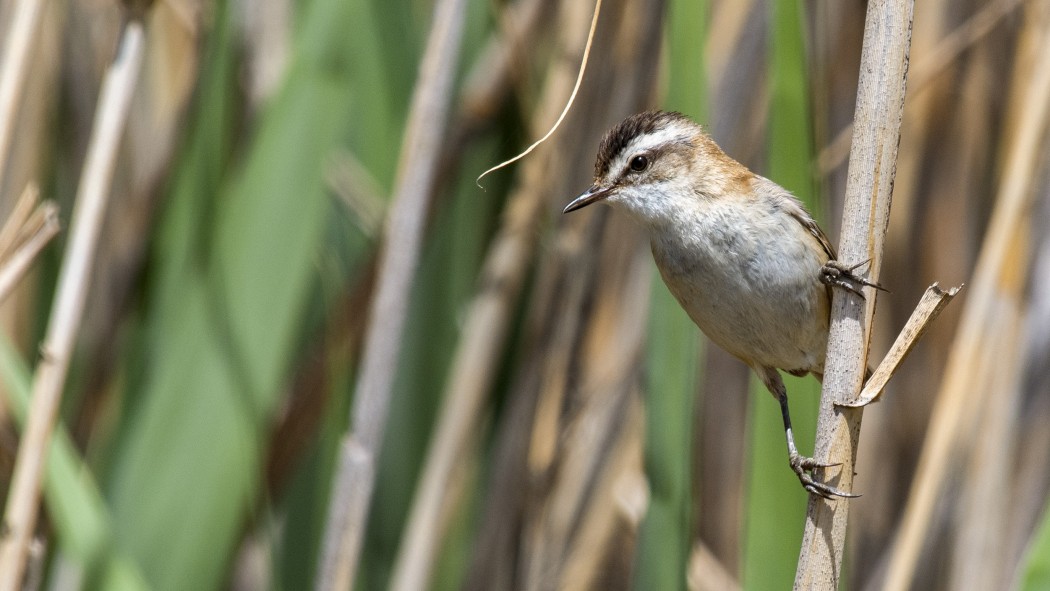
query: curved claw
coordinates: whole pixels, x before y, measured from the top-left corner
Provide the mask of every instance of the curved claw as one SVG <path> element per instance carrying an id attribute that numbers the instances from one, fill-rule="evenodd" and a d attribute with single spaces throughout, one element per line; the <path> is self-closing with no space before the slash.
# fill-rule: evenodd
<path id="1" fill-rule="evenodd" d="M 804 488 L 810 493 L 821 497 L 827 500 L 832 500 L 836 497 L 843 498 L 856 498 L 862 496 L 843 491 L 821 482 L 816 481 L 808 472 L 815 468 L 828 468 L 838 466 L 842 463 L 831 463 L 827 464 L 819 462 L 812 458 L 800 455 L 790 455 L 789 464 L 798 477 Z"/>
<path id="2" fill-rule="evenodd" d="M 835 497 L 844 498 L 857 498 L 861 496 L 860 494 L 847 493 L 829 485 L 815 481 L 807 475 L 804 477 L 800 477 L 803 487 L 809 492 L 827 500 L 834 500 Z"/>
<path id="3" fill-rule="evenodd" d="M 869 264 L 871 259 L 869 259 L 848 267 L 839 261 L 830 260 L 821 268 L 820 279 L 822 283 L 844 289 L 851 292 L 864 299 L 866 298 L 858 286 L 865 286 L 884 291 L 889 291 L 878 283 L 870 281 L 855 274 L 854 271 L 860 267 Z"/>

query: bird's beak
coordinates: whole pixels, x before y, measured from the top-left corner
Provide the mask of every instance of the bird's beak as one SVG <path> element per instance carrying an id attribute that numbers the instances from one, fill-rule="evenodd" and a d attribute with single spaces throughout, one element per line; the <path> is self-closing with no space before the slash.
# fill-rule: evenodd
<path id="1" fill-rule="evenodd" d="M 576 198 L 564 208 L 563 213 L 568 213 L 582 208 L 586 206 L 604 199 L 610 195 L 612 188 L 601 188 L 596 185 L 591 187 L 585 192 Z"/>

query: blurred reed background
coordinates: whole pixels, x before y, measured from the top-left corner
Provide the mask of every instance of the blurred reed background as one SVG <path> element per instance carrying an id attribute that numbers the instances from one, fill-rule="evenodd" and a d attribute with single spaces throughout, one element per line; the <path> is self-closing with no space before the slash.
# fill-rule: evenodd
<path id="1" fill-rule="evenodd" d="M 357 589 L 779 589 L 792 584 L 807 500 L 786 462 L 778 407 L 739 363 L 706 342 L 663 287 L 639 230 L 601 207 L 563 218 L 559 210 L 588 184 L 601 133 L 627 114 L 652 107 L 678 109 L 703 121 L 728 153 L 805 199 L 836 243 L 866 3 L 778 0 L 605 0 L 581 93 L 561 128 L 529 157 L 474 184 L 477 175 L 546 132 L 568 99 L 583 50 L 593 5 L 575 0 L 468 2 L 447 123 L 426 197 L 427 212 L 356 584 Z M 384 237 L 395 250 L 407 237 L 383 234 L 384 218 L 406 147 L 401 142 L 429 30 L 435 3 L 367 0 L 162 1 L 146 13 L 146 55 L 132 105 L 47 473 L 45 507 L 29 572 L 39 589 L 306 589 L 316 583 L 337 449 L 347 426 Z M 910 75 L 890 227 L 872 353 L 879 360 L 928 284 L 968 285 L 915 350 L 863 424 L 844 582 L 848 589 L 1050 589 L 1050 147 L 1047 134 L 1050 3 L 1046 0 L 923 0 L 916 7 Z M 122 6 L 101 0 L 46 3 L 0 184 L 0 213 L 5 219 L 29 181 L 58 203 L 67 228 L 103 75 L 121 32 Z M 64 231 L 2 309 L 0 491 L 8 488 L 24 407 L 67 235 Z M 788 377 L 800 446 L 811 451 L 819 384 Z M 19 0 L 3 2 L 4 31 Z"/>

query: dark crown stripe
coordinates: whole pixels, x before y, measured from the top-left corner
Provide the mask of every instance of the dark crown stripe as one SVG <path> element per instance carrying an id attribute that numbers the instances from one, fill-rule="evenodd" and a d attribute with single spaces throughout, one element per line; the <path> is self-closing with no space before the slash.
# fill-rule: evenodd
<path id="1" fill-rule="evenodd" d="M 609 171 L 611 164 L 635 138 L 641 135 L 651 133 L 670 122 L 686 119 L 681 113 L 664 111 L 646 111 L 628 117 L 606 133 L 600 144 L 595 165 L 595 179 L 604 177 Z"/>

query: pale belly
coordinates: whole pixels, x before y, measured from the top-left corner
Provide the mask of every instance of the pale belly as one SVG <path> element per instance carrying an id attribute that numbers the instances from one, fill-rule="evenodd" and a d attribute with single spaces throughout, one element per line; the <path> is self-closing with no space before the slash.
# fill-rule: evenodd
<path id="1" fill-rule="evenodd" d="M 789 370 L 804 370 L 822 374 L 828 333 L 828 297 L 826 288 L 819 280 L 820 267 L 827 261 L 804 242 L 805 236 L 800 234 L 797 241 L 791 239 L 791 227 L 782 233 L 770 233 L 772 239 L 765 243 L 757 243 L 752 236 L 726 232 L 674 245 L 653 242 L 653 254 L 667 286 L 691 318 L 712 341 L 748 364 Z"/>

